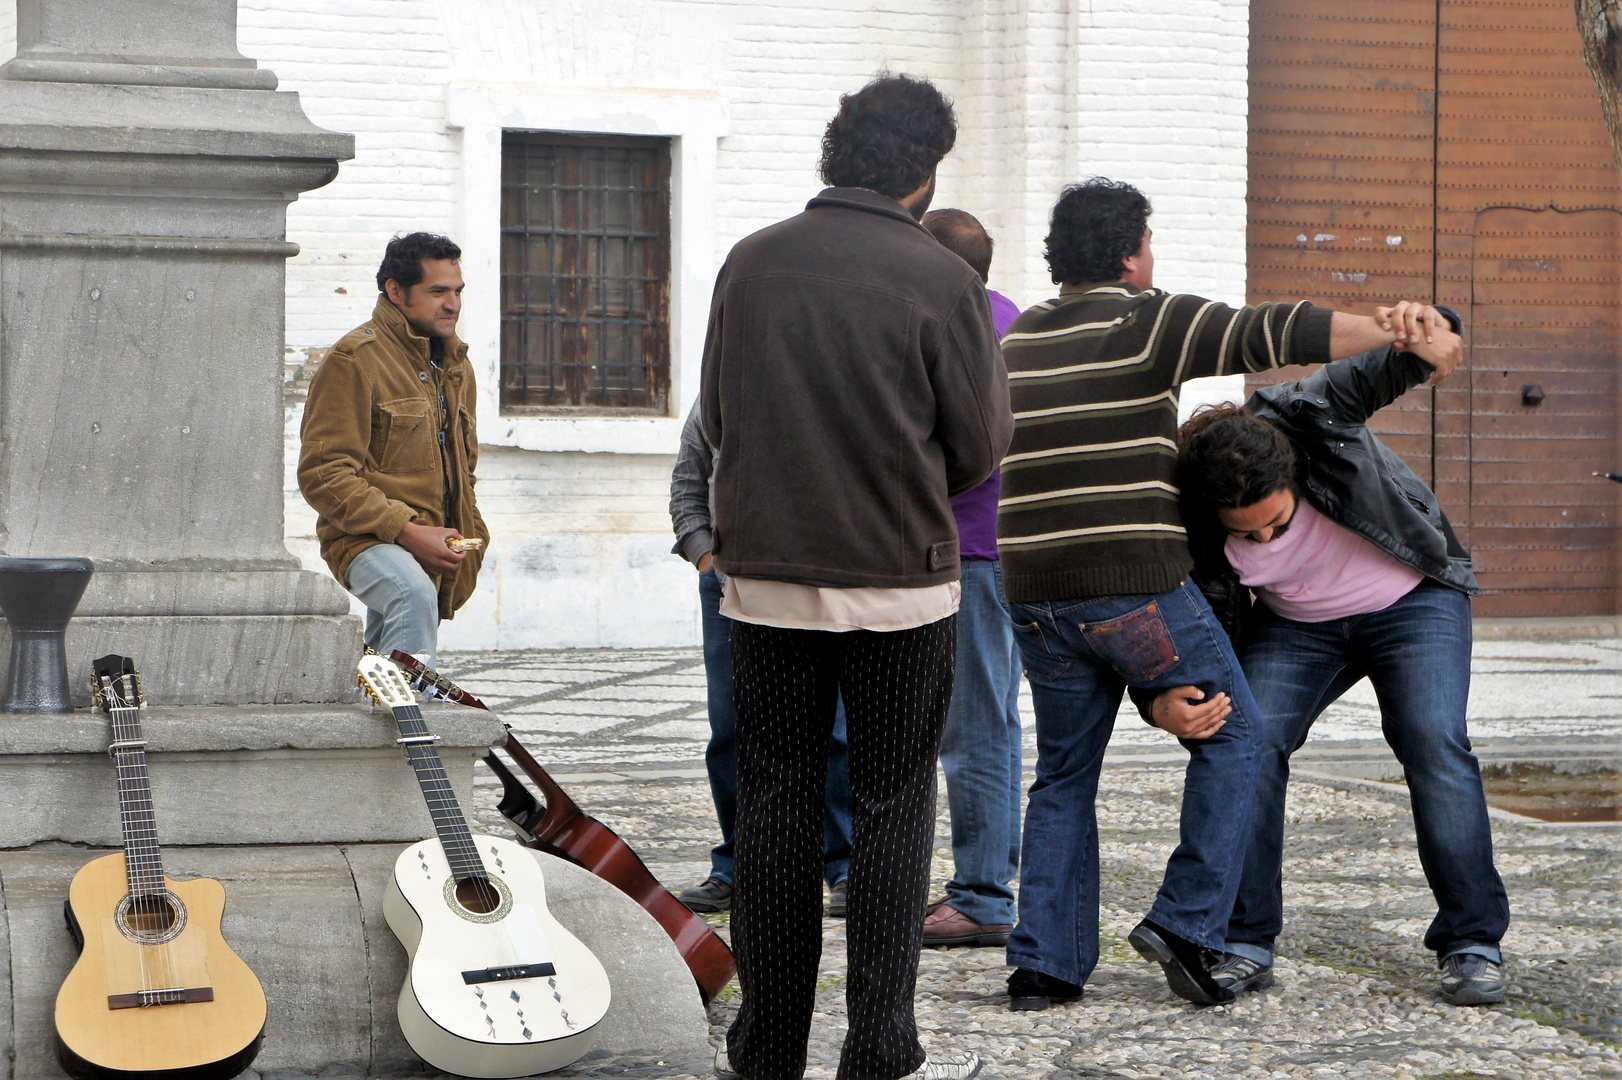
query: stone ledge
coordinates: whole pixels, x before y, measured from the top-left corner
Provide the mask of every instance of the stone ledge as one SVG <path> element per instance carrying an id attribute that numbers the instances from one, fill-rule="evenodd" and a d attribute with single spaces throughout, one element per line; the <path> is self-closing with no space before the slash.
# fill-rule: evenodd
<path id="1" fill-rule="evenodd" d="M 154 802 L 161 836 L 170 844 L 287 844 L 413 841 L 434 832 L 414 772 L 394 742 L 399 734 L 390 714 L 358 706 L 153 709 L 143 716 Z M 107 757 L 108 727 L 105 719 L 85 712 L 66 716 L 0 715 L 0 848 L 20 848 L 47 841 L 113 846 L 121 843 L 115 773 Z M 505 735 L 501 721 L 491 714 L 448 706 L 427 707 L 428 727 L 442 738 L 439 750 L 452 785 L 465 802 L 472 790 L 474 762 Z"/>

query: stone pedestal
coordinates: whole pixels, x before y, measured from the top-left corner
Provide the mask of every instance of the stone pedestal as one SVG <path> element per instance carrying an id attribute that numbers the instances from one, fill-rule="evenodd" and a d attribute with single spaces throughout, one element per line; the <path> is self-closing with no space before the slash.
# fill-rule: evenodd
<path id="1" fill-rule="evenodd" d="M 434 834 L 415 775 L 398 750 L 393 716 L 351 702 L 361 636 L 343 590 L 326 575 L 304 572 L 282 543 L 282 372 L 286 205 L 300 193 L 331 181 L 354 140 L 315 127 L 273 77 L 235 49 L 235 0 L 18 0 L 18 57 L 0 69 L 0 555 L 92 557 L 97 570 L 66 636 L 72 684 L 87 702 L 88 659 L 111 651 L 135 658 L 151 707 L 143 714 L 158 831 L 171 875 L 219 877 L 229 892 L 223 933 L 261 977 L 271 1010 L 258 1070 L 416 1072 L 394 1016 L 405 956 L 381 917 L 381 891 L 401 846 Z M 0 1079 L 61 1076 L 52 1049 L 51 1004 L 74 955 L 61 910 L 74 871 L 122 842 L 106 716 L 0 716 L 0 850 L 0 923 Z M 618 890 L 565 863 L 548 868 L 557 915 L 605 960 L 616 997 L 600 1047 L 692 1063 L 703 1057 L 706 1027 L 691 978 L 657 923 Z M 491 714 L 449 706 L 426 709 L 454 787 L 466 802 L 475 761 L 504 731 Z"/>
<path id="2" fill-rule="evenodd" d="M 284 262 L 297 248 L 285 240 L 285 207 L 298 193 L 327 184 L 353 152 L 353 138 L 310 124 L 295 94 L 274 91 L 275 77 L 235 51 L 235 0 L 18 0 L 18 57 L 0 69 L 0 553 L 16 556 L 90 556 L 98 568 L 69 634 L 70 665 L 111 650 L 135 657 L 152 701 L 175 705 L 338 701 L 348 688 L 347 659 L 359 652 L 359 630 L 342 589 L 328 577 L 303 571 L 283 545 L 280 375 L 284 342 Z"/>

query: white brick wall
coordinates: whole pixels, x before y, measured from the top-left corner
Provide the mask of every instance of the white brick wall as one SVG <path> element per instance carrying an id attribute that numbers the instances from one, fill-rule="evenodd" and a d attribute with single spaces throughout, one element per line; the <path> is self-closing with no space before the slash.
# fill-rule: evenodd
<path id="1" fill-rule="evenodd" d="M 999 242 L 992 284 L 1023 305 L 1053 295 L 1041 252 L 1050 204 L 1064 183 L 1100 172 L 1141 186 L 1155 202 L 1157 284 L 1235 302 L 1244 299 L 1247 0 L 802 0 L 792 3 L 672 0 L 240 0 L 239 47 L 278 74 L 316 123 L 356 134 L 357 154 L 330 187 L 304 195 L 289 211 L 289 237 L 302 247 L 288 269 L 288 352 L 327 346 L 370 314 L 375 266 L 390 235 L 415 228 L 459 235 L 462 202 L 461 132 L 446 123 L 446 86 L 453 78 L 559 90 L 701 91 L 725 96 L 731 124 L 717 151 L 711 259 L 689 259 L 685 287 L 708 293 L 715 266 L 737 238 L 797 211 L 815 190 L 820 135 L 840 96 L 883 67 L 931 77 L 957 99 L 961 125 L 958 149 L 944 164 L 936 206 L 960 206 L 980 216 Z M 443 635 L 444 647 L 647 644 L 697 640 L 696 599 L 691 570 L 671 555 L 666 511 L 668 455 L 543 453 L 488 447 L 481 472 L 480 501 L 496 535 L 478 595 Z M 289 548 L 314 566 L 313 522 L 288 473 Z M 10 52 L 13 14 L 0 15 L 0 56 Z"/>

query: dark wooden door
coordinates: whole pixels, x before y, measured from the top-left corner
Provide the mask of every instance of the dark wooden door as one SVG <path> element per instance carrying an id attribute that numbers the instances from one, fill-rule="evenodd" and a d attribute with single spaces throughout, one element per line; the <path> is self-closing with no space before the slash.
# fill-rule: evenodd
<path id="1" fill-rule="evenodd" d="M 1355 6 L 1325 0 L 1255 0 L 1252 5 L 1249 223 L 1250 300 L 1307 298 L 1355 312 L 1404 297 L 1450 304 L 1466 317 L 1467 364 L 1438 389 L 1419 388 L 1377 417 L 1374 426 L 1432 485 L 1473 554 L 1483 589 L 1478 615 L 1587 615 L 1619 611 L 1619 486 L 1590 475 L 1622 466 L 1619 440 L 1622 279 L 1622 188 L 1566 0 L 1444 0 L 1429 4 L 1378 0 Z"/>

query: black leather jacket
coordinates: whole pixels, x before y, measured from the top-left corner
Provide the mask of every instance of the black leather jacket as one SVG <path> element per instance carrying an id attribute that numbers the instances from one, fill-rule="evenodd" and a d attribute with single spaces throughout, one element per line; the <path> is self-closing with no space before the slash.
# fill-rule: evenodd
<path id="1" fill-rule="evenodd" d="M 1469 557 L 1428 486 L 1366 427 L 1368 417 L 1429 377 L 1433 367 L 1418 357 L 1389 347 L 1325 365 L 1307 378 L 1258 390 L 1245 404 L 1249 412 L 1280 427 L 1291 439 L 1303 458 L 1302 495 L 1322 514 L 1365 538 L 1430 579 L 1471 596 L 1479 591 Z M 1183 496 L 1182 512 L 1196 566 L 1192 575 L 1230 636 L 1237 640 L 1251 605 L 1250 593 L 1228 562 L 1223 548 L 1228 535 L 1214 515 Z"/>

